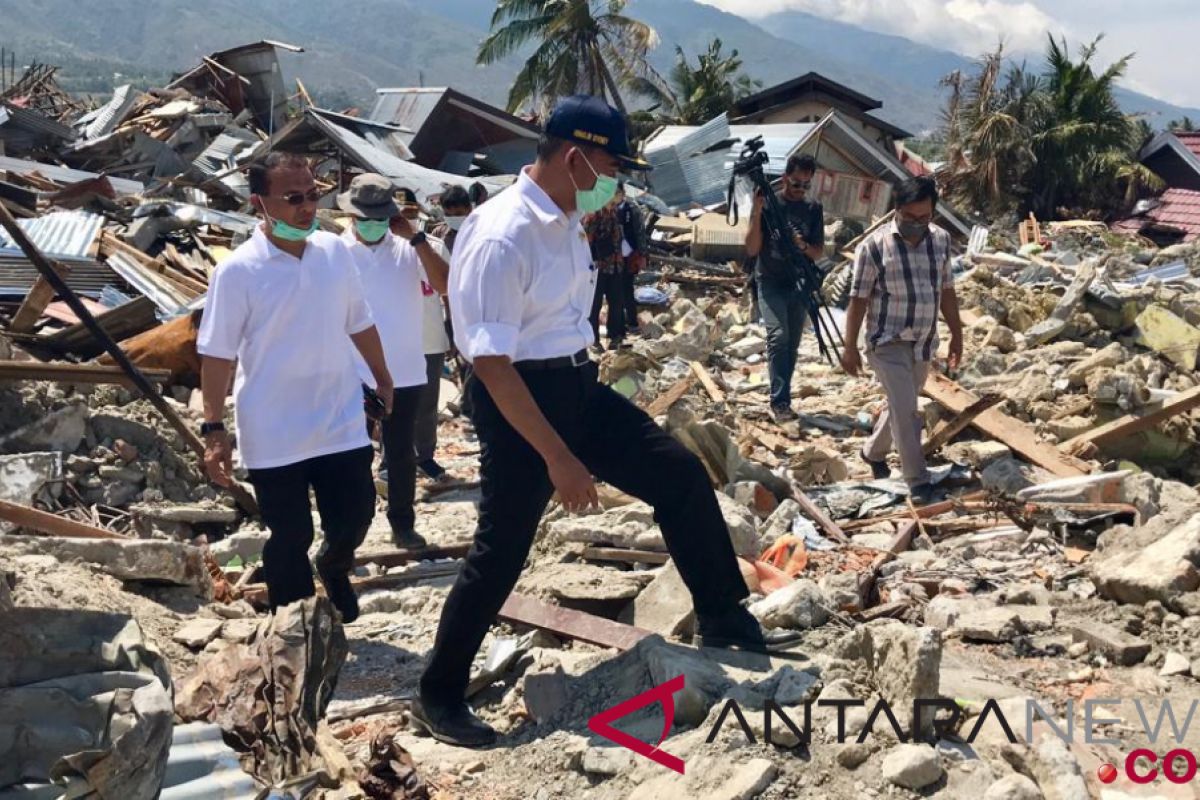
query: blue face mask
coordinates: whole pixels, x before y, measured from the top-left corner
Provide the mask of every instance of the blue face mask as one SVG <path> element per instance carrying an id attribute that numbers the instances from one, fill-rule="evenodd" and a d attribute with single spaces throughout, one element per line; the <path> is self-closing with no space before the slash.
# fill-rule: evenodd
<path id="1" fill-rule="evenodd" d="M 355 221 L 355 229 L 363 241 L 373 244 L 379 242 L 389 230 L 389 220 L 359 219 Z"/>
<path id="2" fill-rule="evenodd" d="M 594 213 L 604 208 L 613 198 L 617 191 L 619 184 L 616 178 L 601 175 L 596 171 L 582 151 L 579 151 L 585 162 L 596 177 L 595 185 L 589 190 L 581 190 L 575 182 L 574 178 L 568 173 L 576 192 L 576 203 L 578 210 L 585 214 Z"/>

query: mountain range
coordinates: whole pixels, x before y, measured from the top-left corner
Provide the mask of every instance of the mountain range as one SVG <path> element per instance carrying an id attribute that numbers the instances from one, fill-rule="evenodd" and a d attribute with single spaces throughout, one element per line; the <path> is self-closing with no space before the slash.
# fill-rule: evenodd
<path id="1" fill-rule="evenodd" d="M 18 63 L 33 61 L 62 64 L 61 80 L 68 89 L 101 91 L 129 79 L 151 85 L 194 65 L 204 54 L 262 38 L 298 44 L 307 52 L 281 58 L 286 75 L 300 78 L 319 102 L 334 109 L 352 105 L 370 108 L 375 87 L 447 84 L 501 106 L 521 60 L 514 57 L 485 68 L 473 63 L 478 43 L 487 33 L 494 0 L 355 0 L 336 4 L 277 0 L 153 0 L 0 0 L 0 45 L 17 52 Z M 726 51 L 738 49 L 746 72 L 769 86 L 810 71 L 820 72 L 884 103 L 879 115 L 917 134 L 937 127 L 945 95 L 938 82 L 951 71 L 973 67 L 969 57 L 799 12 L 779 12 L 755 23 L 691 0 L 631 0 L 626 13 L 653 26 L 662 40 L 650 59 L 664 73 L 672 63 L 676 43 L 693 56 L 714 37 L 722 38 Z M 1200 110 L 1183 108 L 1122 88 L 1119 99 L 1127 112 L 1144 114 L 1156 129 L 1185 114 L 1200 118 Z"/>

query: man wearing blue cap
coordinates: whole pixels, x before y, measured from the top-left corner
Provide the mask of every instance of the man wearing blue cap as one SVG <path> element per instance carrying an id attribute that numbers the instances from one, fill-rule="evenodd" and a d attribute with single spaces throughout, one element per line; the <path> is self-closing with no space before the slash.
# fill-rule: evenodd
<path id="1" fill-rule="evenodd" d="M 764 631 L 740 603 L 748 593 L 714 492 L 701 462 L 639 409 L 597 380 L 598 367 L 587 358 L 594 336 L 589 316 L 597 282 L 580 216 L 603 208 L 617 192 L 616 172 L 649 167 L 630 152 L 623 115 L 596 97 L 576 96 L 561 101 L 546 125 L 535 164 L 523 171 L 515 185 L 475 211 L 461 229 L 452 258 L 449 294 L 457 347 L 474 368 L 467 390 L 474 404 L 473 420 L 481 443 L 481 499 L 476 537 L 444 606 L 437 637 L 412 710 L 412 720 L 441 741 L 464 746 L 485 746 L 496 740 L 494 730 L 474 716 L 464 701 L 472 662 L 488 630 L 520 574 L 545 507 L 555 492 L 568 512 L 577 512 L 598 504 L 593 476 L 653 505 L 671 556 L 693 598 L 697 619 L 696 644 L 768 652 L 796 642 L 797 634 Z"/>

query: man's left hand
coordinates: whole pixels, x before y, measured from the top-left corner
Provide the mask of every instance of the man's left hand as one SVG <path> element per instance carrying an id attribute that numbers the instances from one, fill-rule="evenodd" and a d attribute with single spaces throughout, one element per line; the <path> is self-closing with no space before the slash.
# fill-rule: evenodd
<path id="1" fill-rule="evenodd" d="M 956 335 L 952 335 L 949 346 L 947 363 L 948 369 L 952 372 L 956 372 L 962 360 L 963 348 L 963 342 L 961 333 Z"/>

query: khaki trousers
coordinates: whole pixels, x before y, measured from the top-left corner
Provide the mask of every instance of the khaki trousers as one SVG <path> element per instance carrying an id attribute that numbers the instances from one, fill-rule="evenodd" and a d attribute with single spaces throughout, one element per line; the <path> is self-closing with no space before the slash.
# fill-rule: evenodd
<path id="1" fill-rule="evenodd" d="M 887 398 L 887 406 L 879 418 L 865 448 L 866 457 L 874 461 L 885 460 L 894 443 L 899 453 L 904 477 L 910 486 L 927 482 L 929 477 L 922 448 L 923 419 L 918 409 L 918 394 L 927 377 L 929 364 L 916 358 L 914 344 L 906 341 L 889 343 L 868 351 L 866 357 L 883 387 Z"/>

